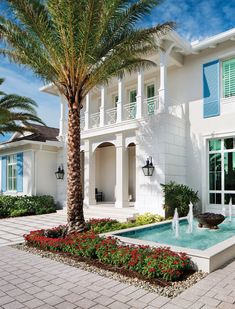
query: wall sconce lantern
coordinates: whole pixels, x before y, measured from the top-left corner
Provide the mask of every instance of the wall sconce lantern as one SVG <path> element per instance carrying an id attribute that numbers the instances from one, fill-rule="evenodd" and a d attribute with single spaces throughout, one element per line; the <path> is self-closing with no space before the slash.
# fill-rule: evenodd
<path id="1" fill-rule="evenodd" d="M 57 181 L 58 180 L 63 180 L 64 178 L 64 170 L 62 165 L 60 166 L 59 166 L 57 171 L 55 173 Z"/>
<path id="2" fill-rule="evenodd" d="M 150 158 L 147 158 L 146 163 L 146 165 L 142 167 L 143 172 L 145 176 L 152 176 L 154 171 L 154 167 L 152 161 L 152 157 L 148 157 Z"/>

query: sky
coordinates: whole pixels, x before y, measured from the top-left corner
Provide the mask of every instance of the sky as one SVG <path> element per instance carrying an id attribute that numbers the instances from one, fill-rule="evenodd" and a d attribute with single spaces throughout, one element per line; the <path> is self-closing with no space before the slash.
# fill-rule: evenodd
<path id="1" fill-rule="evenodd" d="M 143 26 L 149 26 L 168 21 L 172 21 L 176 22 L 176 30 L 181 36 L 190 41 L 201 40 L 205 38 L 230 29 L 235 27 L 235 0 L 165 0 L 152 12 L 151 16 L 143 22 Z M 38 104 L 38 113 L 49 127 L 50 126 L 58 127 L 59 123 L 59 98 L 51 95 L 40 92 L 39 88 L 43 86 L 43 82 L 34 76 L 33 73 L 12 63 L 0 56 L 0 77 L 5 77 L 5 82 L 1 88 L 1 89 L 7 93 L 15 93 L 33 98 Z M 0 15 L 6 13 L 4 4 L 2 4 L 4 0 L 0 0 Z"/>

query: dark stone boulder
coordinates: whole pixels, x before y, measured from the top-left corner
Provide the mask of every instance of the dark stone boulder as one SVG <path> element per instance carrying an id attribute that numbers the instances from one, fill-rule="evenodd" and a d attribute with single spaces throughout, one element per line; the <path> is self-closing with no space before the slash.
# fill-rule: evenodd
<path id="1" fill-rule="evenodd" d="M 211 229 L 218 229 L 218 225 L 222 223 L 225 219 L 225 217 L 221 214 L 210 213 L 206 212 L 208 213 L 204 213 L 196 215 L 195 217 L 198 221 L 199 222 L 198 227 L 202 228 L 203 227 Z"/>

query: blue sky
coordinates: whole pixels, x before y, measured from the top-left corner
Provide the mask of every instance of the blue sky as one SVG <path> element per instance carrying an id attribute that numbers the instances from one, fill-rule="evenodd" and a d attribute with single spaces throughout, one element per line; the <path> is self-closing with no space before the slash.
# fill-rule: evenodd
<path id="1" fill-rule="evenodd" d="M 176 31 L 185 38 L 191 41 L 204 38 L 235 27 L 235 0 L 170 0 L 166 0 L 157 8 L 153 12 L 150 18 L 143 23 L 146 25 L 152 25 L 170 20 L 175 21 L 177 25 Z M 39 79 L 34 77 L 32 73 L 9 62 L 0 56 L 0 77 L 4 77 L 6 80 L 2 88 L 6 93 L 15 93 L 33 98 L 39 104 L 38 113 L 48 125 L 58 127 L 59 123 L 59 99 L 51 95 L 43 94 L 38 89 L 44 84 Z M 6 13 L 3 5 L 0 4 L 0 14 Z"/>

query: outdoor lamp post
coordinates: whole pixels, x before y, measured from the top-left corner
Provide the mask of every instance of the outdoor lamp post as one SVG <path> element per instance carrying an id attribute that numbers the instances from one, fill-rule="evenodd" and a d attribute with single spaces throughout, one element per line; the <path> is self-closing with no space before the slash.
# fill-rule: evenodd
<path id="1" fill-rule="evenodd" d="M 62 164 L 61 167 L 59 166 L 57 171 L 55 173 L 57 181 L 58 180 L 63 180 L 64 178 L 64 170 Z"/>
<path id="2" fill-rule="evenodd" d="M 147 158 L 146 163 L 146 165 L 142 167 L 143 172 L 145 176 L 152 176 L 154 171 L 154 167 L 152 161 L 152 157 L 148 157 L 150 158 Z"/>

